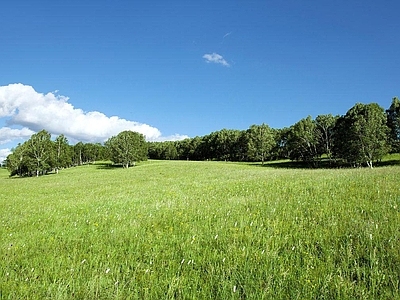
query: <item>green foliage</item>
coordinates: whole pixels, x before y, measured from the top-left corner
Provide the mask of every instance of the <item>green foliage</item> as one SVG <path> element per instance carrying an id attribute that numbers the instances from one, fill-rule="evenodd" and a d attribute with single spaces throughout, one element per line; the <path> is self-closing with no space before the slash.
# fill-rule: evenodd
<path id="1" fill-rule="evenodd" d="M 57 174 L 38 178 L 9 179 L 5 170 L 0 169 L 1 198 L 0 205 L 2 216 L 0 231 L 0 296 L 4 299 L 288 299 L 398 299 L 400 292 L 400 191 L 398 187 L 399 167 L 384 167 L 371 170 L 358 169 L 306 170 L 276 169 L 254 165 L 216 162 L 147 161 L 130 170 L 117 169 L 105 170 L 99 165 L 71 168 Z"/>
<path id="2" fill-rule="evenodd" d="M 384 113 L 382 108 L 375 104 L 357 104 L 347 112 L 345 116 L 319 115 L 313 120 L 310 115 L 296 123 L 289 128 L 277 129 L 270 128 L 267 124 L 253 125 L 246 130 L 223 129 L 201 137 L 189 138 L 181 141 L 145 142 L 144 137 L 137 133 L 131 133 L 125 131 L 107 141 L 106 147 L 98 143 L 87 143 L 79 142 L 73 146 L 68 145 L 68 141 L 64 135 L 60 135 L 54 142 L 50 142 L 50 134 L 44 130 L 32 136 L 30 140 L 19 146 L 7 157 L 5 164 L 12 175 L 27 176 L 43 174 L 52 169 L 57 170 L 74 165 L 79 165 L 93 163 L 98 160 L 111 160 L 116 163 L 128 167 L 137 161 L 146 160 L 148 155 L 151 159 L 183 160 L 256 161 L 276 160 L 289 158 L 294 161 L 299 161 L 314 167 L 327 165 L 331 166 L 341 166 L 343 161 L 358 166 L 365 164 L 372 167 L 373 163 L 380 160 L 389 150 L 393 153 L 400 151 L 400 100 L 395 96 L 389 109 Z"/>
<path id="3" fill-rule="evenodd" d="M 122 164 L 124 168 L 128 168 L 130 165 L 134 165 L 135 163 L 140 161 L 147 160 L 147 151 L 148 151 L 144 136 L 139 133 L 131 131 L 124 131 L 115 136 L 110 138 L 105 144 L 109 151 L 111 160 L 117 164 Z"/>
<path id="4" fill-rule="evenodd" d="M 57 170 L 71 166 L 72 162 L 72 153 L 71 148 L 68 143 L 68 139 L 62 134 L 56 138 L 54 142 L 55 160 L 55 166 Z"/>
<path id="5" fill-rule="evenodd" d="M 391 151 L 392 153 L 396 152 L 400 152 L 400 101 L 397 97 L 393 97 L 391 105 L 390 107 L 387 111 L 386 109 L 387 119 L 387 124 L 390 130 L 389 135 L 389 141 L 391 145 Z"/>
<path id="6" fill-rule="evenodd" d="M 11 176 L 25 176 L 42 175 L 54 170 L 58 173 L 59 169 L 67 168 L 73 165 L 81 165 L 85 163 L 93 162 L 97 159 L 105 159 L 104 147 L 100 144 L 85 143 L 80 142 L 73 146 L 68 144 L 68 139 L 62 134 L 56 137 L 54 141 L 50 141 L 51 135 L 47 131 L 43 130 L 35 134 L 33 134 L 29 140 L 17 146 L 7 158 L 5 162 Z"/>
<path id="7" fill-rule="evenodd" d="M 11 176 L 15 175 L 24 176 L 30 176 L 34 174 L 38 176 L 45 173 L 55 166 L 56 159 L 50 133 L 44 130 L 32 135 L 30 139 L 22 144 L 19 144 L 16 149 L 14 149 L 13 153 L 8 156 L 6 161 L 7 167 L 11 174 Z"/>
<path id="8" fill-rule="evenodd" d="M 319 149 L 320 147 L 322 153 L 325 154 L 330 160 L 332 157 L 333 139 L 334 129 L 336 122 L 339 117 L 340 116 L 334 116 L 330 114 L 326 114 L 328 115 L 318 115 L 315 120 L 316 125 L 319 132 Z"/>
<path id="9" fill-rule="evenodd" d="M 383 109 L 377 103 L 366 104 L 356 103 L 346 114 L 338 120 L 335 130 L 335 156 L 355 164 L 366 164 L 372 168 L 373 162 L 382 158 L 388 151 L 387 138 L 388 128 L 386 124 L 386 117 Z"/>
<path id="10" fill-rule="evenodd" d="M 275 143 L 275 139 L 273 130 L 267 125 L 263 123 L 264 124 L 258 125 L 253 125 L 247 130 L 248 142 L 248 158 L 254 161 L 261 160 L 263 165 L 269 155 Z"/>
<path id="11" fill-rule="evenodd" d="M 95 162 L 97 160 L 102 160 L 108 158 L 106 152 L 105 147 L 102 145 L 98 143 L 92 144 L 94 143 L 88 143 L 78 142 L 71 148 L 73 149 L 72 158 L 74 165 L 79 165 L 91 163 Z"/>
<path id="12" fill-rule="evenodd" d="M 320 146 L 321 134 L 319 130 L 316 122 L 309 116 L 306 118 L 301 120 L 292 126 L 289 134 L 287 144 L 290 150 L 290 158 L 293 160 L 301 160 L 306 162 L 315 163 L 320 157 L 322 153 Z"/>
<path id="13" fill-rule="evenodd" d="M 163 159 L 167 160 L 176 159 L 178 158 L 178 152 L 176 144 L 176 142 L 171 141 L 168 141 L 164 142 L 149 142 L 147 143 L 148 149 L 148 155 L 150 159 Z"/>
<path id="14" fill-rule="evenodd" d="M 42 130 L 37 133 L 32 135 L 30 139 L 26 142 L 27 146 L 28 156 L 34 161 L 35 167 L 36 177 L 39 173 L 43 173 L 48 170 L 54 166 L 54 154 L 52 150 L 51 134 L 45 130 Z"/>

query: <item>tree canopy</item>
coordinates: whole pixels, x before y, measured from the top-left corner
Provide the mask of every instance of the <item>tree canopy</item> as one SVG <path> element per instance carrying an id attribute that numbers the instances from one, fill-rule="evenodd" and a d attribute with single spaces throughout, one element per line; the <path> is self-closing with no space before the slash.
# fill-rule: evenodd
<path id="1" fill-rule="evenodd" d="M 314 119 L 310 116 L 302 119 L 291 126 L 280 129 L 271 128 L 265 123 L 251 125 L 247 130 L 224 129 L 202 136 L 177 141 L 147 142 L 142 134 L 127 130 L 109 138 L 104 144 L 79 142 L 70 146 L 66 137 L 62 134 L 52 140 L 49 132 L 43 130 L 33 134 L 29 140 L 17 146 L 7 158 L 4 163 L 12 176 L 39 176 L 53 170 L 57 173 L 60 169 L 94 162 L 101 159 L 110 160 L 115 164 L 121 164 L 124 168 L 128 168 L 136 163 L 148 159 L 213 160 L 261 162 L 263 165 L 267 160 L 288 159 L 304 162 L 314 168 L 327 159 L 330 165 L 341 163 L 356 166 L 366 165 L 372 168 L 374 163 L 382 158 L 388 151 L 400 152 L 400 99 L 394 97 L 390 106 L 386 111 L 376 103 L 365 104 L 357 103 L 342 116 L 319 115 Z"/>
<path id="2" fill-rule="evenodd" d="M 134 165 L 136 162 L 146 160 L 147 158 L 147 145 L 145 139 L 143 135 L 139 133 L 131 131 L 123 131 L 116 136 L 111 137 L 105 144 L 109 152 L 110 158 L 115 164 L 121 164 L 125 168 L 129 168 L 129 166 Z"/>
<path id="3" fill-rule="evenodd" d="M 339 118 L 335 131 L 335 144 L 334 153 L 337 158 L 341 158 L 353 164 L 361 164 L 366 163 L 369 167 L 373 168 L 373 162 L 380 159 L 388 152 L 387 135 L 389 131 L 387 125 L 387 119 L 384 110 L 377 103 L 365 104 L 357 103 L 343 116 Z"/>

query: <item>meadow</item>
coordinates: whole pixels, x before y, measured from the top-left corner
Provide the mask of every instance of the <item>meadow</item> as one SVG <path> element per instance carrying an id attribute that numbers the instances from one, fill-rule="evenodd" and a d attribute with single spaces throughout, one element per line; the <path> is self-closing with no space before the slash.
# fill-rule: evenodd
<path id="1" fill-rule="evenodd" d="M 111 168 L 104 164 L 89 165 L 62 170 L 58 173 L 35 178 L 9 178 L 6 170 L 0 168 L 0 299 L 400 299 L 400 166 L 385 166 L 372 169 L 289 169 L 249 164 L 217 162 L 165 161 L 147 161 L 129 169 Z"/>

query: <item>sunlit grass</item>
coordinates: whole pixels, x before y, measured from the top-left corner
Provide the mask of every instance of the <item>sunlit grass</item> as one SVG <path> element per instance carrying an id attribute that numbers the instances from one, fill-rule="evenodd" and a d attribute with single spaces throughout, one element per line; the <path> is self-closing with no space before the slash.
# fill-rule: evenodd
<path id="1" fill-rule="evenodd" d="M 372 169 L 291 170 L 221 162 L 172 162 L 150 161 L 129 169 L 107 169 L 99 165 L 85 166 L 63 170 L 57 175 L 50 175 L 37 178 L 21 178 L 9 179 L 6 170 L 0 170 L 0 258 L 0 298 L 7 299 L 288 299 L 390 299 L 399 298 L 400 258 L 400 167 L 384 167 Z"/>

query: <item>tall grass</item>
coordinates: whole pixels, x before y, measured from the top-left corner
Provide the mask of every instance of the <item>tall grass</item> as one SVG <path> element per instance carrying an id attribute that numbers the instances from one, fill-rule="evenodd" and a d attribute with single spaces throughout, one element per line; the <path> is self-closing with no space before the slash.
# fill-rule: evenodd
<path id="1" fill-rule="evenodd" d="M 63 170 L 59 174 L 35 178 L 9 179 L 6 170 L 0 170 L 0 299 L 315 299 L 400 299 L 400 167 L 385 167 L 373 169 L 317 170 L 289 170 L 230 163 L 196 162 L 150 161 L 129 169 L 107 169 L 99 165 L 85 166 Z"/>

